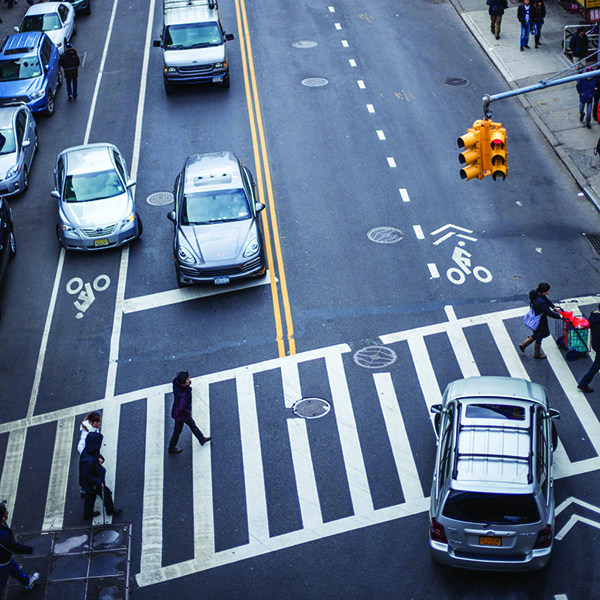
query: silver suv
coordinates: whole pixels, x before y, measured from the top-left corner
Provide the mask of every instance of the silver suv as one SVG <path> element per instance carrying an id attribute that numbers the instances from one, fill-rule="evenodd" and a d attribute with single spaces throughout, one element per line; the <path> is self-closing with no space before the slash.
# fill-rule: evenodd
<path id="1" fill-rule="evenodd" d="M 442 405 L 433 405 L 438 441 L 430 504 L 430 544 L 434 560 L 444 564 L 470 569 L 518 571 L 542 569 L 548 564 L 552 552 L 554 521 L 553 452 L 557 442 L 556 428 L 552 420 L 560 418 L 558 411 L 550 408 L 546 388 L 525 380 L 506 377 L 472 377 L 451 383 L 446 387 Z"/>

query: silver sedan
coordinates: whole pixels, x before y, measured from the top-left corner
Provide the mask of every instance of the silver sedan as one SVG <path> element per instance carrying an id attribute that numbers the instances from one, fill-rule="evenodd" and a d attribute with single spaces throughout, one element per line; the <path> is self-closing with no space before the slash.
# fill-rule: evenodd
<path id="1" fill-rule="evenodd" d="M 106 143 L 98 143 L 68 148 L 58 155 L 55 171 L 56 189 L 50 194 L 58 200 L 58 220 L 56 230 L 59 241 L 65 249 L 89 251 L 122 245 L 140 236 L 143 228 L 141 219 L 136 210 L 133 190 L 136 181 L 129 179 L 124 158 L 114 145 Z"/>

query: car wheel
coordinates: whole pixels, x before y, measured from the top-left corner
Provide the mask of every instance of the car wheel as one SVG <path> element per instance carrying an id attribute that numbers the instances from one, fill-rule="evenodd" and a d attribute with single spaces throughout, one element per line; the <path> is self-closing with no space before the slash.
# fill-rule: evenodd
<path id="1" fill-rule="evenodd" d="M 73 29 L 71 37 L 74 37 L 77 33 L 77 24 L 75 21 L 74 24 Z"/>
<path id="2" fill-rule="evenodd" d="M 56 228 L 56 232 L 57 238 L 59 242 L 59 243 L 66 251 L 66 248 L 61 239 L 59 233 L 59 227 L 57 224 Z"/>
<path id="3" fill-rule="evenodd" d="M 11 229 L 9 236 L 10 253 L 10 257 L 13 258 L 16 254 L 17 249 L 16 242 L 16 241 L 13 230 Z"/>
<path id="4" fill-rule="evenodd" d="M 57 89 L 61 87 L 63 83 L 63 75 L 62 70 L 59 66 L 57 85 Z"/>
<path id="5" fill-rule="evenodd" d="M 137 212 L 138 230 L 138 236 L 136 237 L 140 238 L 142 236 L 143 230 L 143 223 L 140 215 Z"/>
<path id="6" fill-rule="evenodd" d="M 49 90 L 48 93 L 48 97 L 47 108 L 45 114 L 49 117 L 53 115 L 54 113 L 55 105 L 54 100 L 54 96 L 51 90 Z"/>
<path id="7" fill-rule="evenodd" d="M 88 4 L 86 8 L 83 12 L 83 14 L 87 15 L 91 15 L 91 0 L 88 0 Z"/>
<path id="8" fill-rule="evenodd" d="M 36 128 L 35 133 L 36 139 L 34 148 L 34 152 L 36 153 L 38 152 L 40 148 L 39 137 Z"/>
<path id="9" fill-rule="evenodd" d="M 221 83 L 221 87 L 227 89 L 230 87 L 230 79 L 229 72 L 223 79 L 223 80 Z"/>
<path id="10" fill-rule="evenodd" d="M 164 83 L 164 88 L 166 93 L 169 94 L 173 92 L 173 86 L 170 84 L 165 80 Z"/>
<path id="11" fill-rule="evenodd" d="M 23 172 L 22 188 L 21 192 L 26 192 L 28 189 L 29 185 L 28 174 L 28 170 L 26 165 L 24 165 Z"/>

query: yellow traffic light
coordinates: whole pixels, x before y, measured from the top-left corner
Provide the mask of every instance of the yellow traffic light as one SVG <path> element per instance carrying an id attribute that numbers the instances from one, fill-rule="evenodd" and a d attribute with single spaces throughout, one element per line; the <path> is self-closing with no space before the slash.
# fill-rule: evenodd
<path id="1" fill-rule="evenodd" d="M 459 148 L 467 149 L 459 155 L 459 163 L 465 166 L 460 170 L 460 175 L 461 179 L 469 180 L 475 177 L 481 179 L 484 177 L 481 153 L 481 120 L 474 123 L 473 128 L 469 128 L 468 133 L 462 136 L 457 139 L 457 144 Z"/>
<path id="2" fill-rule="evenodd" d="M 506 178 L 508 169 L 507 161 L 506 138 L 506 130 L 502 128 L 501 123 L 492 123 L 490 133 L 490 143 L 491 155 L 490 159 L 491 165 L 491 174 L 494 181 L 498 177 L 502 177 L 502 181 Z"/>

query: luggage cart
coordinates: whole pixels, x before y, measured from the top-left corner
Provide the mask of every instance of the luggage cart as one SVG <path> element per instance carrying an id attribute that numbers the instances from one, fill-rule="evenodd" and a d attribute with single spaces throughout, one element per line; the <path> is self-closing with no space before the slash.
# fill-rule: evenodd
<path id="1" fill-rule="evenodd" d="M 572 362 L 580 358 L 588 355 L 590 348 L 590 330 L 589 325 L 584 328 L 577 328 L 573 326 L 572 322 L 567 319 L 564 319 L 555 321 L 555 332 L 556 344 L 563 349 L 567 351 L 565 357 L 567 361 Z"/>

